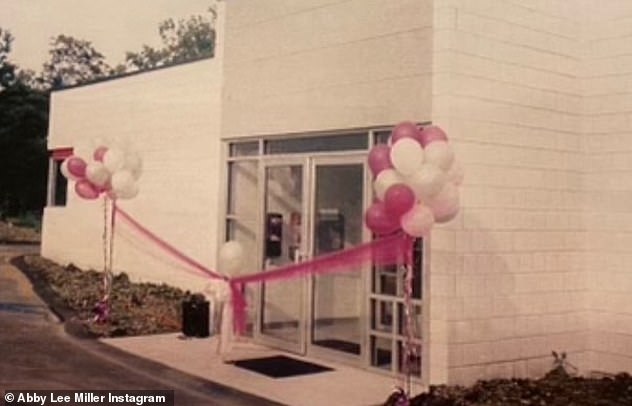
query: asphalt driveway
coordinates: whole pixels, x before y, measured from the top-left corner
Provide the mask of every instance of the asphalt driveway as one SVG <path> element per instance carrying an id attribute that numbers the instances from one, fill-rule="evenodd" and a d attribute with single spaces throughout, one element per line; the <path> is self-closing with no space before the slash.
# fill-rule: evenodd
<path id="1" fill-rule="evenodd" d="M 10 257 L 26 252 L 36 251 L 38 247 L 0 246 L 0 390 L 14 389 L 47 390 L 130 390 L 169 389 L 175 391 L 175 405 L 225 405 L 229 406 L 264 405 L 279 405 L 268 401 L 185 374 L 157 363 L 133 356 L 93 340 L 75 338 L 65 332 L 63 326 L 34 292 L 25 276 L 8 262 Z"/>

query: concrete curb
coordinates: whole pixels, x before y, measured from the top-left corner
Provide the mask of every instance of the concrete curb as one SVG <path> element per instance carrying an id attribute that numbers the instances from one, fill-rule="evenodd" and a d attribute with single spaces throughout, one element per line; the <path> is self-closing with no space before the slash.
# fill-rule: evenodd
<path id="1" fill-rule="evenodd" d="M 61 322 L 65 322 L 73 319 L 74 315 L 72 311 L 45 281 L 29 269 L 24 260 L 24 255 L 20 255 L 14 257 L 9 260 L 9 263 L 26 276 L 32 285 L 34 291 L 49 308 L 52 314 Z"/>

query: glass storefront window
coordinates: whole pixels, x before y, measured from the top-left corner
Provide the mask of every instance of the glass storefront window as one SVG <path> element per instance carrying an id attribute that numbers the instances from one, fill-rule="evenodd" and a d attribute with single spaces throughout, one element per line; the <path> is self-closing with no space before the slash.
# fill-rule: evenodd
<path id="1" fill-rule="evenodd" d="M 226 240 L 240 240 L 248 254 L 247 273 L 265 270 L 361 244 L 367 235 L 363 223 L 363 211 L 370 198 L 366 192 L 366 162 L 361 159 L 374 144 L 387 143 L 391 130 L 383 127 L 369 130 L 352 130 L 335 134 L 309 134 L 231 142 L 228 146 L 228 195 L 226 211 Z M 309 286 L 302 279 L 291 283 L 270 283 L 249 287 L 250 322 L 256 324 L 259 335 L 282 347 L 304 352 L 312 349 L 332 353 L 337 350 L 343 357 L 357 356 L 372 367 L 390 371 L 395 374 L 404 372 L 405 361 L 402 344 L 406 339 L 404 300 L 404 268 L 400 266 L 368 266 L 368 272 L 331 273 L 312 277 Z M 417 348 L 412 368 L 414 375 L 419 376 L 421 369 L 421 351 L 423 242 L 418 238 L 414 247 L 412 311 L 413 315 L 413 339 Z M 270 231 L 277 220 L 280 225 L 278 236 Z"/>
<path id="2" fill-rule="evenodd" d="M 385 332 L 392 332 L 393 316 L 393 303 L 389 301 L 382 301 L 375 299 L 371 299 L 371 312 L 372 318 L 371 327 L 373 330 Z"/>
<path id="3" fill-rule="evenodd" d="M 53 190 L 52 201 L 50 205 L 55 206 L 66 206 L 67 200 L 67 196 L 68 182 L 66 178 L 61 171 L 61 165 L 62 161 L 58 160 L 53 160 L 54 169 L 55 173 L 53 181 Z"/>
<path id="4" fill-rule="evenodd" d="M 229 215 L 248 218 L 252 218 L 256 217 L 258 206 L 257 192 L 258 182 L 258 162 L 251 160 L 241 160 L 228 163 L 228 201 L 227 214 Z"/>
<path id="5" fill-rule="evenodd" d="M 382 369 L 391 370 L 392 368 L 392 340 L 388 338 L 381 337 L 377 337 L 373 336 L 371 339 L 371 366 L 377 367 Z"/>
<path id="6" fill-rule="evenodd" d="M 229 146 L 229 157 L 238 157 L 255 156 L 259 155 L 259 141 L 249 141 L 245 142 L 241 142 L 231 143 Z"/>
<path id="7" fill-rule="evenodd" d="M 413 344 L 412 348 L 412 352 L 407 358 L 405 348 L 404 342 L 398 341 L 397 345 L 398 349 L 398 369 L 400 373 L 406 373 L 408 369 L 412 376 L 421 376 L 421 346 L 418 344 Z"/>
<path id="8" fill-rule="evenodd" d="M 265 141 L 264 148 L 264 153 L 269 155 L 272 154 L 285 154 L 315 152 L 334 152 L 356 150 L 368 150 L 368 137 L 366 132 L 344 134 L 320 136 L 287 138 L 283 139 L 269 140 Z"/>
<path id="9" fill-rule="evenodd" d="M 376 131 L 372 134 L 374 134 L 374 144 L 387 144 L 390 136 L 391 132 L 390 130 L 385 130 L 383 131 Z"/>
<path id="10" fill-rule="evenodd" d="M 422 310 L 421 306 L 413 305 L 412 308 L 412 329 L 413 337 L 417 338 L 421 338 L 421 326 L 420 326 Z M 404 303 L 398 303 L 398 334 L 403 336 L 407 336 L 406 325 L 406 315 L 405 310 Z"/>

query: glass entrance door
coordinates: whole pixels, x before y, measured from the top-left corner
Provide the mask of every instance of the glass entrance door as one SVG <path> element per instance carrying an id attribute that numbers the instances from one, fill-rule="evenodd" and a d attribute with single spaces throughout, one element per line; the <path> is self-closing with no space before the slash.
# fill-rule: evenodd
<path id="1" fill-rule="evenodd" d="M 266 162 L 261 168 L 263 212 L 263 272 L 345 249 L 361 244 L 368 236 L 364 235 L 363 219 L 365 196 L 364 157 L 347 158 L 300 158 L 289 160 Z M 335 273 L 262 283 L 259 290 L 257 335 L 264 344 L 298 353 L 315 352 L 344 355 L 358 360 L 363 353 L 367 335 L 365 313 L 367 272 L 360 269 L 345 269 Z M 368 270 L 371 264 L 365 264 Z"/>
<path id="2" fill-rule="evenodd" d="M 364 165 L 362 160 L 355 160 L 344 158 L 316 159 L 312 160 L 311 205 L 311 254 L 315 257 L 351 248 L 364 242 L 363 230 L 364 194 Z M 365 273 L 360 269 L 341 269 L 341 272 L 311 276 L 311 297 L 309 327 L 309 350 L 322 351 L 358 358 L 363 352 L 363 344 L 365 340 Z"/>
<path id="3" fill-rule="evenodd" d="M 304 217 L 306 202 L 306 175 L 304 161 L 298 160 L 288 163 L 286 159 L 283 163 L 262 165 L 263 193 L 263 272 L 301 261 L 305 256 L 303 237 L 305 233 Z M 276 347 L 299 353 L 305 353 L 305 292 L 306 278 L 300 278 L 262 283 L 260 287 L 259 302 L 258 327 L 257 331 L 263 342 Z"/>

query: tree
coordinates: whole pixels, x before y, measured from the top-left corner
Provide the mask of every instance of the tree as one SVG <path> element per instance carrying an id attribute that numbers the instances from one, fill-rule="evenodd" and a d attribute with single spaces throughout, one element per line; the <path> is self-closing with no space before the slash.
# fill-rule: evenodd
<path id="1" fill-rule="evenodd" d="M 138 52 L 127 52 L 126 57 L 126 62 L 131 69 L 144 70 L 201 58 L 213 56 L 215 44 L 215 30 L 212 25 L 216 17 L 215 10 L 210 8 L 211 21 L 201 16 L 192 16 L 185 20 L 180 20 L 176 23 L 173 19 L 168 19 L 159 24 L 159 32 L 162 42 L 162 47 L 157 49 L 144 44 L 142 50 Z"/>
<path id="2" fill-rule="evenodd" d="M 6 88 L 15 81 L 15 65 L 9 61 L 8 56 L 11 50 L 11 46 L 14 39 L 11 33 L 7 30 L 0 28 L 0 88 Z"/>
<path id="3" fill-rule="evenodd" d="M 51 40 L 50 59 L 44 64 L 41 74 L 28 70 L 21 70 L 9 60 L 13 35 L 0 27 L 0 217 L 8 215 L 15 216 L 35 211 L 41 212 L 46 199 L 47 159 L 46 139 L 48 123 L 49 94 L 51 89 L 80 84 L 95 80 L 125 73 L 127 67 L 121 64 L 112 69 L 105 61 L 105 57 L 94 48 L 90 42 L 63 35 L 56 36 Z M 212 56 L 214 51 L 215 33 L 212 23 L 215 17 L 215 10 L 209 10 L 214 18 L 210 21 L 198 15 L 176 22 L 171 18 L 158 25 L 163 47 L 156 49 L 145 45 L 139 53 L 127 53 L 126 65 L 141 70 Z"/>
<path id="4" fill-rule="evenodd" d="M 47 170 L 47 157 L 46 138 L 48 123 L 48 94 L 35 90 L 20 82 L 16 82 L 0 92 L 0 215 L 19 215 L 29 212 L 40 212 L 45 203 Z"/>
<path id="5" fill-rule="evenodd" d="M 43 65 L 43 69 L 40 80 L 45 84 L 54 89 L 60 87 L 71 86 L 110 76 L 113 74 L 113 70 L 105 61 L 105 57 L 95 49 L 89 41 L 76 39 L 70 36 L 60 35 L 52 39 L 50 52 L 50 60 Z"/>
<path id="6" fill-rule="evenodd" d="M 9 31 L 0 28 L 0 217 L 7 215 L 20 215 L 30 211 L 40 212 L 45 203 L 47 163 L 46 136 L 48 123 L 48 93 L 32 89 L 26 82 L 34 79 L 33 72 L 20 70 L 17 65 L 10 62 L 9 57 L 13 37 Z"/>

